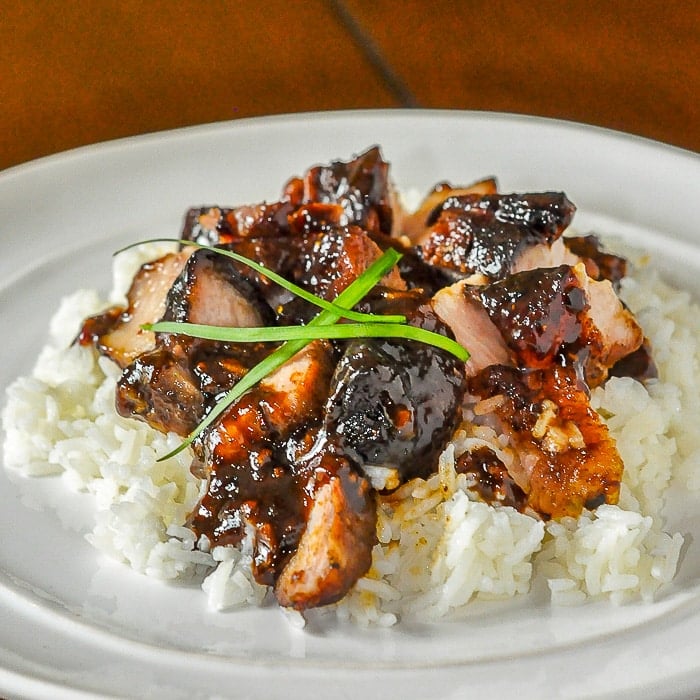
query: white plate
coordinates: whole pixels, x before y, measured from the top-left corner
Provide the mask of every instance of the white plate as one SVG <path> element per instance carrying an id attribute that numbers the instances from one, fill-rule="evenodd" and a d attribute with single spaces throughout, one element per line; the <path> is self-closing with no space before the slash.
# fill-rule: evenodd
<path id="1" fill-rule="evenodd" d="M 700 508 L 682 499 L 671 524 L 690 536 L 676 583 L 653 605 L 634 604 L 617 608 L 606 603 L 554 610 L 538 599 L 475 608 L 468 619 L 431 626 L 401 626 L 388 630 L 344 628 L 323 618 L 303 631 L 291 628 L 276 608 L 213 614 L 199 589 L 150 581 L 121 566 L 101 560 L 82 537 L 91 519 L 86 497 L 66 491 L 58 479 L 23 480 L 0 469 L 0 696 L 84 697 L 83 693 L 168 697 L 405 697 L 628 697 L 692 697 L 700 692 Z M 155 235 L 175 236 L 187 206 L 208 203 L 228 204 L 276 198 L 287 177 L 316 162 L 348 156 L 374 143 L 381 144 L 398 186 L 426 188 L 443 179 L 462 184 L 490 174 L 498 175 L 503 190 L 563 189 L 578 206 L 577 225 L 626 235 L 653 251 L 657 265 L 700 298 L 700 242 L 697 209 L 700 161 L 695 155 L 636 138 L 567 123 L 483 113 L 395 111 L 308 115 L 243 121 L 131 139 L 73 151 L 0 174 L 0 311 L 4 325 L 0 385 L 30 370 L 58 298 L 79 286 L 107 288 L 111 252 L 124 244 Z"/>

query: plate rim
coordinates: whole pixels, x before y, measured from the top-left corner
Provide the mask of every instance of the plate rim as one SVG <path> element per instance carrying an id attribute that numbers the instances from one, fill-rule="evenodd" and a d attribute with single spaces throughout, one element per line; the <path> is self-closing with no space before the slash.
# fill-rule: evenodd
<path id="1" fill-rule="evenodd" d="M 491 120 L 574 131 L 584 131 L 642 147 L 662 150 L 700 165 L 700 153 L 648 137 L 600 125 L 563 118 L 526 114 L 528 113 L 488 110 L 463 110 L 444 108 L 370 108 L 362 109 L 309 111 L 253 116 L 188 125 L 168 129 L 151 131 L 104 140 L 77 146 L 41 156 L 10 166 L 0 171 L 0 186 L 5 178 L 9 179 L 58 164 L 119 150 L 125 147 L 135 147 L 152 145 L 164 140 L 212 135 L 232 129 L 246 129 L 264 125 L 289 124 L 309 121 L 338 121 L 355 118 L 428 119 L 437 117 L 458 120 L 487 121 Z"/>

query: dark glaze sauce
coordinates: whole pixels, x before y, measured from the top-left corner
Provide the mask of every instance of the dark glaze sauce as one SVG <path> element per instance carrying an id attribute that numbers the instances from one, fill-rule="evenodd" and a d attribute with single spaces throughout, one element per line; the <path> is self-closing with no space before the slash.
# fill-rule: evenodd
<path id="1" fill-rule="evenodd" d="M 465 293 L 470 294 L 478 299 L 511 347 L 515 351 L 523 366 L 542 367 L 551 364 L 557 357 L 566 361 L 582 350 L 581 343 L 584 327 L 584 313 L 588 307 L 586 297 L 578 279 L 569 266 L 561 266 L 557 268 L 520 272 L 505 279 L 482 287 L 466 288 Z"/>
<path id="2" fill-rule="evenodd" d="M 458 457 L 455 466 L 456 472 L 466 474 L 473 480 L 469 488 L 487 503 L 513 507 L 521 512 L 527 504 L 527 496 L 509 474 L 506 467 L 494 451 L 486 447 L 480 447 L 464 453 Z"/>
<path id="3" fill-rule="evenodd" d="M 384 339 L 358 339 L 348 344 L 336 367 L 326 408 L 324 424 L 326 439 L 332 443 L 336 451 L 346 456 L 361 469 L 366 465 L 397 468 L 402 482 L 417 476 L 425 477 L 436 470 L 438 456 L 459 423 L 466 385 L 463 363 L 450 354 L 419 342 Z M 372 295 L 358 308 L 379 313 L 400 313 L 406 315 L 410 324 L 443 334 L 449 332 L 432 311 L 425 296 L 417 290 L 402 292 L 375 289 Z"/>
<path id="4" fill-rule="evenodd" d="M 482 274 L 491 279 L 501 279 L 510 273 L 519 255 L 528 247 L 539 244 L 549 245 L 560 236 L 573 217 L 576 208 L 561 192 L 523 195 L 474 195 L 450 196 L 434 210 L 428 218 L 431 233 L 421 248 L 423 257 L 429 264 L 451 270 L 460 275 Z"/>

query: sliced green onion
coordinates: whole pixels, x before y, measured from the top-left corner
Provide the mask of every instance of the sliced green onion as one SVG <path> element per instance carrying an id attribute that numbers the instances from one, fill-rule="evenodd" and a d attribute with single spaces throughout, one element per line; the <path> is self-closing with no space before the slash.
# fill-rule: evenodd
<path id="1" fill-rule="evenodd" d="M 337 313 L 340 317 L 357 322 L 402 323 L 406 321 L 405 317 L 400 315 L 377 315 L 358 312 L 340 307 L 337 301 L 331 302 L 319 297 L 289 281 L 277 273 L 249 258 L 228 250 L 205 245 L 192 241 L 167 238 L 155 238 L 132 244 L 116 252 L 115 255 L 139 245 L 158 242 L 172 242 L 207 250 L 233 259 L 253 269 L 299 297 L 320 308 Z"/>
<path id="2" fill-rule="evenodd" d="M 273 342 L 297 340 L 370 338 L 384 337 L 414 340 L 446 350 L 462 361 L 467 361 L 469 353 L 458 343 L 450 338 L 424 329 L 405 324 L 381 323 L 347 323 L 328 326 L 289 326 L 234 328 L 176 322 L 160 322 L 153 324 L 145 324 L 141 327 L 150 331 L 180 334 L 204 339 L 227 342 Z"/>
<path id="3" fill-rule="evenodd" d="M 229 406 L 265 377 L 281 366 L 307 345 L 310 341 L 305 338 L 286 342 L 248 371 L 241 379 L 212 409 L 200 423 L 179 446 L 158 460 L 163 461 L 179 453 L 191 444 L 199 434 L 224 413 Z M 338 312 L 334 310 L 324 310 L 311 320 L 307 326 L 327 326 L 335 324 L 346 309 L 353 306 L 364 298 L 369 291 L 375 286 L 396 263 L 402 255 L 390 248 L 374 262 L 335 299 L 334 306 L 339 307 Z"/>

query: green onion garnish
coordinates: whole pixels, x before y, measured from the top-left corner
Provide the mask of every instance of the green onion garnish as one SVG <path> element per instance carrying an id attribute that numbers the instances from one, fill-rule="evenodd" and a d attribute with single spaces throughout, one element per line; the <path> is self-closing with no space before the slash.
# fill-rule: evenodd
<path id="1" fill-rule="evenodd" d="M 115 255 L 139 245 L 158 242 L 171 242 L 211 251 L 233 259 L 249 267 L 275 282 L 295 295 L 320 308 L 337 313 L 339 317 L 358 322 L 403 323 L 407 320 L 401 315 L 378 315 L 364 313 L 342 308 L 337 301 L 331 302 L 319 297 L 296 285 L 275 272 L 251 259 L 226 249 L 209 246 L 186 240 L 167 238 L 154 238 L 130 245 L 117 251 Z"/>
<path id="2" fill-rule="evenodd" d="M 161 322 L 142 325 L 143 330 L 184 335 L 223 342 L 285 342 L 281 346 L 248 371 L 235 386 L 220 399 L 206 416 L 178 447 L 159 459 L 163 461 L 177 454 L 190 445 L 199 434 L 216 420 L 230 406 L 256 384 L 289 360 L 314 339 L 345 339 L 375 337 L 403 338 L 429 344 L 451 353 L 464 362 L 469 358 L 469 353 L 457 342 L 443 335 L 406 324 L 406 317 L 399 315 L 381 315 L 355 312 L 350 309 L 365 297 L 398 261 L 402 255 L 390 247 L 331 303 L 299 287 L 253 260 L 227 250 L 178 239 L 158 238 L 136 244 L 156 242 L 174 242 L 212 251 L 229 257 L 250 267 L 300 297 L 322 309 L 306 326 L 234 328 L 175 322 Z M 341 318 L 355 322 L 337 324 Z"/>
<path id="3" fill-rule="evenodd" d="M 461 360 L 466 361 L 469 355 L 459 343 L 445 336 L 420 328 L 405 324 L 387 323 L 347 323 L 321 327 L 309 325 L 305 326 L 252 327 L 244 328 L 232 328 L 176 322 L 159 322 L 154 324 L 143 324 L 142 329 L 151 331 L 178 334 L 199 338 L 218 341 L 247 342 L 273 342 L 297 340 L 332 339 L 345 339 L 379 337 L 401 338 L 414 340 L 440 348 L 451 353 Z"/>
<path id="4" fill-rule="evenodd" d="M 285 363 L 310 342 L 307 338 L 287 341 L 246 373 L 241 379 L 212 409 L 200 423 L 179 446 L 158 460 L 163 461 L 177 454 L 190 445 L 199 434 L 211 424 L 234 402 L 265 377 Z M 389 249 L 370 265 L 367 269 L 336 297 L 333 310 L 325 309 L 310 321 L 307 327 L 318 326 L 329 326 L 335 324 L 347 309 L 361 301 L 366 295 L 400 259 L 401 255 L 393 249 Z"/>

